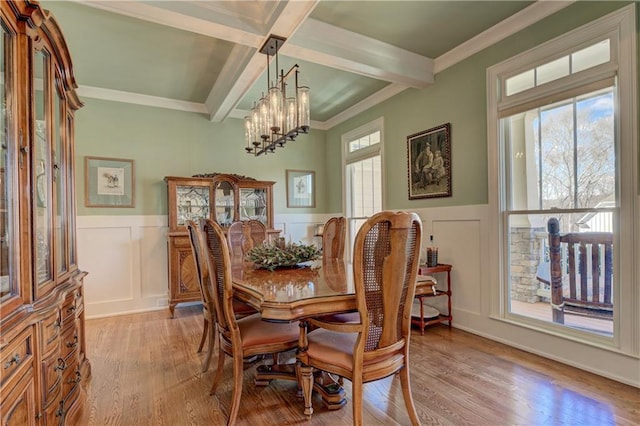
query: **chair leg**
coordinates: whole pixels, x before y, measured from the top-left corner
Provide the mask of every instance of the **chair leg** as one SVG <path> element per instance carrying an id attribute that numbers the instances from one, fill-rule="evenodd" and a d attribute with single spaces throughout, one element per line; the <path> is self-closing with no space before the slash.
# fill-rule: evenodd
<path id="1" fill-rule="evenodd" d="M 225 354 L 222 349 L 221 345 L 219 343 L 218 360 L 218 364 L 216 373 L 210 391 L 210 395 L 214 394 L 217 388 L 219 382 L 222 375 L 222 371 L 224 364 L 225 358 Z"/>
<path id="2" fill-rule="evenodd" d="M 401 384 L 403 395 L 405 403 L 412 425 L 420 425 L 417 414 L 412 395 L 410 384 L 409 368 L 405 364 L 405 367 L 400 370 L 399 375 L 400 373 Z"/>
<path id="3" fill-rule="evenodd" d="M 354 376 L 352 380 L 352 394 L 353 416 L 353 424 L 357 426 L 361 426 L 363 423 L 362 413 L 363 409 L 362 403 L 363 389 L 363 384 L 361 374 L 357 377 L 354 371 Z"/>
<path id="4" fill-rule="evenodd" d="M 204 344 L 207 338 L 208 332 L 208 328 L 209 324 L 208 320 L 204 317 L 203 331 L 200 343 L 197 351 L 199 354 L 202 350 L 204 346 Z"/>
<path id="5" fill-rule="evenodd" d="M 309 366 L 304 365 L 300 365 L 299 370 L 300 383 L 304 399 L 304 413 L 310 421 L 313 412 L 312 401 L 313 380 L 314 380 L 313 372 L 313 368 Z"/>
<path id="6" fill-rule="evenodd" d="M 243 380 L 243 361 L 242 357 L 233 357 L 233 367 L 234 385 L 232 393 L 232 399 L 230 413 L 228 421 L 226 426 L 231 426 L 235 425 L 239 410 L 240 402 L 242 394 Z"/>
<path id="7" fill-rule="evenodd" d="M 208 331 L 208 346 L 206 355 L 202 367 L 202 373 L 206 372 L 209 368 L 212 356 L 215 349 L 215 345 L 217 338 L 217 330 L 215 326 L 211 326 Z"/>

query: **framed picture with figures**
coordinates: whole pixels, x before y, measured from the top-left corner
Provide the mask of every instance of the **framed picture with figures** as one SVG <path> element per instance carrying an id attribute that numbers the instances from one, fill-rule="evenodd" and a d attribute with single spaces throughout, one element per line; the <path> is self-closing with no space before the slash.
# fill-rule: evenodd
<path id="1" fill-rule="evenodd" d="M 424 198 L 447 197 L 452 196 L 451 177 L 451 129 L 450 122 L 418 133 L 407 136 L 408 180 L 408 195 L 410 200 Z"/>

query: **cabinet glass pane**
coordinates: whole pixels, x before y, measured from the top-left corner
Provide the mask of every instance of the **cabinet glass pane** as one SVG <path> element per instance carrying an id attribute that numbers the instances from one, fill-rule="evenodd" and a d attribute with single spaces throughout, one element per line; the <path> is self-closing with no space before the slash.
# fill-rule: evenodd
<path id="1" fill-rule="evenodd" d="M 34 103 L 36 119 L 35 123 L 34 158 L 33 178 L 35 195 L 34 209 L 35 239 L 35 279 L 38 284 L 45 283 L 51 279 L 51 227 L 50 218 L 51 200 L 48 182 L 48 176 L 51 169 L 49 147 L 47 136 L 47 106 L 46 95 L 48 91 L 48 57 L 43 51 L 35 50 L 33 63 L 34 67 Z"/>
<path id="2" fill-rule="evenodd" d="M 239 192 L 240 204 L 240 220 L 256 220 L 260 221 L 266 225 L 267 223 L 267 193 L 265 189 L 247 188 L 240 188 Z"/>
<path id="3" fill-rule="evenodd" d="M 188 220 L 192 220 L 196 221 L 201 218 L 209 218 L 209 187 L 185 186 L 177 186 L 176 191 L 176 200 L 177 204 L 176 208 L 177 214 L 177 222 L 178 226 L 185 226 Z"/>
<path id="4" fill-rule="evenodd" d="M 72 266 L 77 265 L 76 244 L 76 221 L 75 206 L 76 204 L 75 191 L 73 191 L 71 196 L 67 195 L 67 208 L 70 213 L 68 217 L 69 222 L 68 227 L 69 261 Z M 66 178 L 69 186 L 73 188 L 74 179 L 73 160 L 73 140 L 74 135 L 73 130 L 73 120 L 71 116 L 67 114 L 66 124 L 67 146 L 65 147 L 66 151 L 66 157 L 68 160 L 66 167 Z"/>
<path id="5" fill-rule="evenodd" d="M 61 123 L 62 111 L 62 103 L 57 89 L 54 96 L 54 113 L 53 132 L 55 140 L 54 157 L 54 180 L 56 195 L 55 240 L 57 272 L 60 274 L 67 270 L 66 231 L 67 226 L 66 219 L 66 204 L 67 186 L 65 157 L 63 153 L 62 136 L 63 127 Z M 56 85 L 60 88 L 60 78 L 56 74 Z"/>
<path id="6" fill-rule="evenodd" d="M 224 181 L 216 183 L 215 194 L 215 220 L 222 226 L 229 226 L 234 220 L 234 193 L 232 183 Z"/>
<path id="7" fill-rule="evenodd" d="M 7 92 L 8 80 L 7 66 L 11 57 L 11 37 L 0 24 L 0 32 L 2 40 L 0 44 L 0 156 L 0 300 L 11 295 L 14 282 L 11 266 L 12 262 L 11 248 L 12 234 L 12 199 L 10 195 L 13 172 L 9 167 L 8 152 L 8 115 Z"/>

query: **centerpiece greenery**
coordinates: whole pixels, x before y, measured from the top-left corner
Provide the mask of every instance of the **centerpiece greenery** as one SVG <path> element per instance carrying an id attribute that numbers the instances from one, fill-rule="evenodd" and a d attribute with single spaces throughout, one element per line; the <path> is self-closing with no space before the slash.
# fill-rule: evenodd
<path id="1" fill-rule="evenodd" d="M 318 258 L 322 252 L 314 245 L 310 245 L 291 243 L 279 247 L 275 245 L 266 244 L 254 247 L 247 252 L 246 259 L 255 263 L 258 267 L 268 269 L 272 271 L 276 268 L 281 267 L 291 267 L 307 261 L 312 261 Z"/>

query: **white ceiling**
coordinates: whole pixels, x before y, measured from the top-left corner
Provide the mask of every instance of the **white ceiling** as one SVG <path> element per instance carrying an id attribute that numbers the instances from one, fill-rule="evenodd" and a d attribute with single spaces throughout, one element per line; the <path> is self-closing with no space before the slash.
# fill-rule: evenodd
<path id="1" fill-rule="evenodd" d="M 525 1 L 195 1 L 42 1 L 43 6 L 52 11 L 60 23 L 70 48 L 81 96 L 157 106 L 206 114 L 213 121 L 222 121 L 229 117 L 242 117 L 266 88 L 266 56 L 258 51 L 271 33 L 288 39 L 280 50 L 279 66 L 285 69 L 295 63 L 299 64 L 304 83 L 311 87 L 312 127 L 326 129 L 408 88 L 423 88 L 433 83 L 435 74 L 566 6 L 572 2 Z"/>

